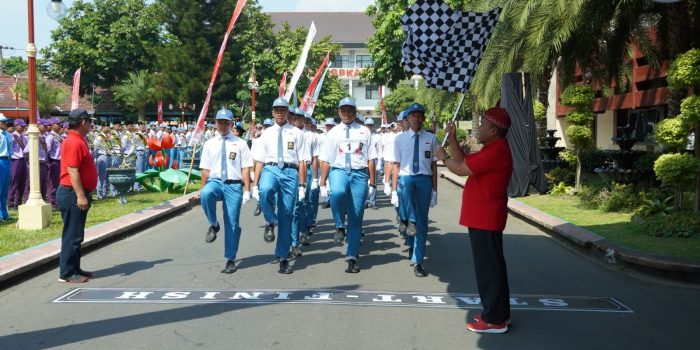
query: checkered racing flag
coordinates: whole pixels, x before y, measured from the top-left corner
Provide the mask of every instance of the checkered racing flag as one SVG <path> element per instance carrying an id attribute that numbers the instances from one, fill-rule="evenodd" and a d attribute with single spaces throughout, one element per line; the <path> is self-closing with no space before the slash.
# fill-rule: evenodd
<path id="1" fill-rule="evenodd" d="M 402 18 L 402 28 L 406 36 L 403 46 L 403 52 L 402 63 L 406 70 L 423 77 L 426 82 L 426 86 L 453 92 L 465 92 L 469 87 L 490 37 L 496 25 L 500 12 L 500 8 L 496 8 L 488 12 L 468 12 L 456 11 L 440 0 L 419 0 L 410 7 Z"/>

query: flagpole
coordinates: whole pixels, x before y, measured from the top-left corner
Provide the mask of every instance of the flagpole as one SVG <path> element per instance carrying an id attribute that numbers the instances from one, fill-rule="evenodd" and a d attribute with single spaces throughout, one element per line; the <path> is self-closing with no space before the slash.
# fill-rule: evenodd
<path id="1" fill-rule="evenodd" d="M 464 92 L 456 109 L 455 110 L 453 115 L 452 122 L 453 123 L 455 122 L 458 116 L 458 113 L 461 108 L 463 103 L 466 96 L 466 92 Z M 444 147 L 448 138 L 449 134 L 448 132 L 447 134 L 446 132 L 445 137 L 442 143 L 442 147 Z"/>

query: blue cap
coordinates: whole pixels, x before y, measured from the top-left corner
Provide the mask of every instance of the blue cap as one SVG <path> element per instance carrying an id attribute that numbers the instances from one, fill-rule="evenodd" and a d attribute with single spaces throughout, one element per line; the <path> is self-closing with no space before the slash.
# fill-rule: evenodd
<path id="1" fill-rule="evenodd" d="M 289 107 L 289 102 L 285 99 L 286 98 L 280 97 L 275 100 L 274 100 L 272 108 L 273 107 Z"/>
<path id="2" fill-rule="evenodd" d="M 374 122 L 372 118 L 370 117 L 369 117 L 365 119 L 365 125 L 374 125 Z"/>
<path id="3" fill-rule="evenodd" d="M 264 126 L 270 126 L 274 125 L 274 123 L 272 119 L 268 118 L 264 120 L 263 123 Z"/>
<path id="4" fill-rule="evenodd" d="M 349 97 L 345 97 L 347 98 L 343 98 L 339 103 L 338 108 L 340 108 L 344 106 L 351 106 L 355 108 L 356 108 L 356 104 L 354 100 Z"/>
<path id="5" fill-rule="evenodd" d="M 305 116 L 305 113 L 303 109 L 297 107 L 296 109 L 295 107 L 294 114 L 297 115 Z"/>
<path id="6" fill-rule="evenodd" d="M 222 109 L 218 111 L 216 115 L 215 120 L 222 120 L 233 121 L 233 113 L 229 110 L 225 108 L 222 108 Z"/>
<path id="7" fill-rule="evenodd" d="M 7 122 L 11 119 L 7 117 L 4 114 L 0 113 L 0 122 Z"/>
<path id="8" fill-rule="evenodd" d="M 336 125 L 336 124 L 333 118 L 327 118 L 324 123 L 324 125 Z"/>
<path id="9" fill-rule="evenodd" d="M 235 128 L 241 133 L 244 133 L 245 131 L 245 129 L 242 122 L 238 122 L 235 124 Z"/>
<path id="10" fill-rule="evenodd" d="M 315 119 L 311 118 L 311 121 L 312 125 L 316 126 L 317 125 L 317 121 Z"/>
<path id="11" fill-rule="evenodd" d="M 313 121 L 315 120 L 313 119 L 311 114 L 307 112 L 303 114 L 305 115 L 305 117 L 310 120 Z"/>
<path id="12" fill-rule="evenodd" d="M 397 121 L 401 121 L 405 118 L 406 114 L 406 111 L 401 111 L 397 117 Z"/>
<path id="13" fill-rule="evenodd" d="M 410 105 L 406 111 L 405 116 L 407 116 L 412 113 L 414 112 L 418 112 L 425 113 L 425 109 L 424 106 L 418 103 L 414 103 Z"/>

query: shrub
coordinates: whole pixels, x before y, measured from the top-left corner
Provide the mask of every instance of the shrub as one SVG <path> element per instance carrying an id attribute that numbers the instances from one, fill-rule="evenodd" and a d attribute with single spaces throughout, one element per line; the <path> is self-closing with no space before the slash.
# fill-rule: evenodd
<path id="1" fill-rule="evenodd" d="M 678 213 L 673 213 L 668 215 L 662 214 L 653 215 L 644 220 L 644 225 L 646 233 L 652 236 L 657 237 L 687 238 L 697 234 L 700 232 L 700 219 L 697 214 L 686 212 L 682 212 Z"/>
<path id="2" fill-rule="evenodd" d="M 590 143 L 592 136 L 592 132 L 590 128 L 586 126 L 578 125 L 571 125 L 566 129 L 566 133 L 569 139 L 572 143 L 578 147 L 584 147 Z"/>
<path id="3" fill-rule="evenodd" d="M 581 109 L 586 110 L 590 108 L 595 98 L 595 92 L 590 86 L 586 85 L 570 85 L 561 93 L 561 104 L 563 105 L 576 107 L 577 109 Z"/>
<path id="4" fill-rule="evenodd" d="M 550 188 L 554 187 L 556 184 L 563 183 L 570 185 L 574 183 L 575 179 L 575 174 L 572 170 L 565 168 L 555 168 L 544 174 L 547 180 Z"/>
<path id="5" fill-rule="evenodd" d="M 674 196 L 669 196 L 663 199 L 654 198 L 650 199 L 644 199 L 642 205 L 635 210 L 632 216 L 632 222 L 643 223 L 646 218 L 656 215 L 668 215 L 672 213 L 674 209 L 673 206 L 673 202 Z"/>
<path id="6" fill-rule="evenodd" d="M 549 193 L 551 195 L 556 196 L 560 196 L 568 194 L 571 190 L 571 187 L 567 186 L 564 182 L 560 182 L 560 183 L 554 186 L 551 186 Z"/>
<path id="7" fill-rule="evenodd" d="M 538 121 L 545 120 L 546 118 L 546 109 L 544 105 L 540 101 L 536 101 L 533 105 L 534 115 L 534 120 Z"/>
<path id="8" fill-rule="evenodd" d="M 655 131 L 655 137 L 658 142 L 674 152 L 683 149 L 687 143 L 688 131 L 682 118 L 678 117 L 672 118 L 665 119 L 659 122 Z"/>
<path id="9" fill-rule="evenodd" d="M 679 90 L 684 88 L 700 86 L 700 49 L 695 48 L 677 56 L 670 66 L 668 72 L 667 80 L 670 87 L 675 90 Z"/>
<path id="10" fill-rule="evenodd" d="M 688 96 L 682 100 L 681 105 L 681 112 L 680 116 L 685 123 L 690 125 L 695 124 L 700 122 L 700 96 Z"/>
<path id="11" fill-rule="evenodd" d="M 608 151 L 602 150 L 595 148 L 591 148 L 589 149 L 583 150 L 581 158 L 581 163 L 583 171 L 591 173 L 597 168 L 609 165 L 613 162 Z M 573 161 L 575 162 L 575 158 Z"/>
<path id="12" fill-rule="evenodd" d="M 638 158 L 633 165 L 633 169 L 645 173 L 649 172 L 653 172 L 654 163 L 661 155 L 661 153 L 653 152 L 648 152 L 650 153 L 645 153 Z"/>
<path id="13" fill-rule="evenodd" d="M 588 186 L 582 186 L 576 194 L 579 199 L 584 207 L 591 209 L 595 209 L 599 208 L 599 195 L 602 189 L 598 187 Z"/>
<path id="14" fill-rule="evenodd" d="M 698 163 L 694 156 L 687 154 L 666 154 L 662 155 L 655 161 L 653 169 L 658 179 L 668 185 L 680 187 L 692 184 L 695 179 Z"/>
<path id="15" fill-rule="evenodd" d="M 573 111 L 566 114 L 566 120 L 570 123 L 576 125 L 586 125 L 594 120 L 595 116 L 593 112 L 587 111 Z"/>
<path id="16" fill-rule="evenodd" d="M 598 194 L 598 204 L 600 209 L 605 212 L 630 212 L 640 206 L 642 200 L 632 185 L 626 184 L 613 184 L 612 190 L 604 189 Z"/>
<path id="17" fill-rule="evenodd" d="M 576 167 L 577 161 L 577 157 L 575 151 L 571 150 L 564 150 L 559 154 L 559 158 L 561 158 L 568 166 L 573 168 Z"/>

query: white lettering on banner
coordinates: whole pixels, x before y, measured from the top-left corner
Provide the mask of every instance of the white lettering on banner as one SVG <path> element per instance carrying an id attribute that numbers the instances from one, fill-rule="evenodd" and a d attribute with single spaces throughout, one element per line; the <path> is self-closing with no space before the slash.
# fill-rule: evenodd
<path id="1" fill-rule="evenodd" d="M 526 302 L 518 302 L 518 298 L 510 298 L 510 305 L 523 306 L 529 304 Z"/>
<path id="2" fill-rule="evenodd" d="M 118 299 L 145 299 L 150 295 L 154 293 L 152 292 L 123 292 L 121 296 L 115 298 Z"/>
<path id="3" fill-rule="evenodd" d="M 276 300 L 288 300 L 290 299 L 289 296 L 291 293 L 279 292 L 278 295 L 275 299 Z"/>
<path id="4" fill-rule="evenodd" d="M 264 293 L 260 292 L 249 293 L 241 292 L 236 292 L 233 297 L 229 298 L 229 299 L 233 300 L 246 299 L 246 300 L 251 299 L 260 299 L 260 296 Z"/>
<path id="5" fill-rule="evenodd" d="M 481 303 L 481 302 L 480 298 L 476 297 L 455 297 L 455 299 L 457 299 L 469 305 L 480 305 Z"/>
<path id="6" fill-rule="evenodd" d="M 183 299 L 187 298 L 190 294 L 190 292 L 168 292 L 161 298 L 164 299 Z"/>
<path id="7" fill-rule="evenodd" d="M 380 298 L 373 298 L 373 300 L 371 301 L 378 302 L 395 302 L 399 303 L 403 301 L 400 299 L 392 299 L 396 296 L 394 295 L 378 294 L 380 295 L 376 295 Z"/>
<path id="8" fill-rule="evenodd" d="M 313 294 L 311 297 L 307 296 L 304 297 L 305 300 L 332 300 L 331 297 L 332 293 L 316 293 L 318 294 Z"/>
<path id="9" fill-rule="evenodd" d="M 418 303 L 425 304 L 445 304 L 445 302 L 441 299 L 444 297 L 440 296 L 413 296 L 413 297 Z"/>
<path id="10" fill-rule="evenodd" d="M 539 303 L 540 302 L 545 306 L 565 307 L 568 306 L 568 302 L 567 304 L 563 299 L 539 299 Z"/>
<path id="11" fill-rule="evenodd" d="M 331 68 L 328 72 L 332 75 L 330 76 L 335 76 L 341 79 L 348 79 L 359 78 L 361 74 L 364 70 L 364 68 Z"/>
<path id="12" fill-rule="evenodd" d="M 199 299 L 209 299 L 213 300 L 221 292 L 206 292 L 205 296 Z"/>

